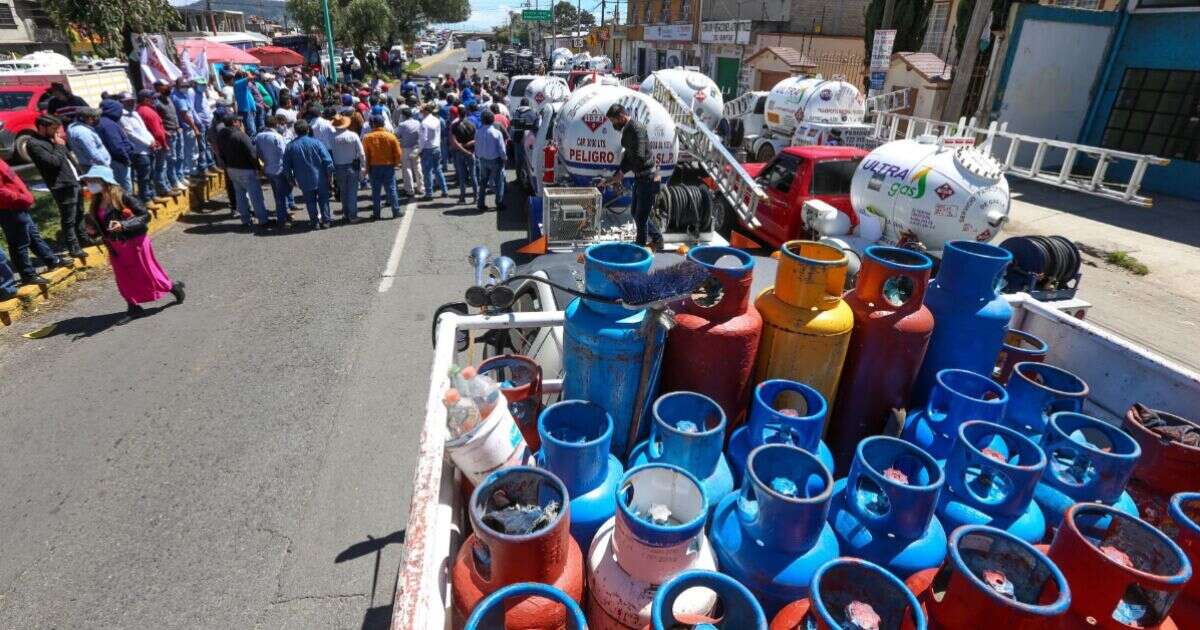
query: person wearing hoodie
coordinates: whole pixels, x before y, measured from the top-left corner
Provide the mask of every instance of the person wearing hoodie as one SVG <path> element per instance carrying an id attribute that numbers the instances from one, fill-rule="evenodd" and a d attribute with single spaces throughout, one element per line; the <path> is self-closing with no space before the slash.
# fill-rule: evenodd
<path id="1" fill-rule="evenodd" d="M 152 179 L 152 161 L 151 152 L 155 139 L 140 116 L 134 109 L 135 100 L 132 94 L 126 92 L 118 95 L 118 99 L 123 107 L 120 123 L 128 138 L 132 148 L 130 154 L 130 169 L 132 173 L 132 181 L 136 184 L 137 196 L 144 203 L 152 199 L 154 195 Z"/>
<path id="2" fill-rule="evenodd" d="M 96 129 L 111 157 L 110 165 L 118 182 L 127 190 L 133 190 L 130 177 L 130 165 L 133 146 L 121 123 L 124 110 L 120 102 L 111 98 L 107 98 L 101 101 L 101 115 Z"/>
<path id="3" fill-rule="evenodd" d="M 166 181 L 166 171 L 168 159 L 168 141 L 162 120 L 154 106 L 155 95 L 152 90 L 144 89 L 139 91 L 137 95 L 138 101 L 136 112 L 147 128 L 154 140 L 150 153 L 152 161 L 151 178 L 156 194 L 160 196 L 167 195 L 169 188 Z"/>
<path id="4" fill-rule="evenodd" d="M 66 250 L 73 258 L 86 258 L 80 242 L 91 244 L 85 230 L 83 216 L 79 204 L 80 186 L 78 176 L 81 171 L 77 167 L 61 133 L 61 122 L 56 116 L 42 115 L 35 120 L 36 135 L 30 137 L 27 146 L 28 154 L 59 208 L 61 225 L 60 238 L 61 251 Z"/>
<path id="5" fill-rule="evenodd" d="M 56 255 L 42 237 L 36 223 L 30 215 L 34 200 L 31 192 L 5 161 L 0 160 L 0 226 L 8 243 L 10 256 L 21 278 L 21 284 L 47 285 L 49 281 L 37 273 L 28 253 L 31 247 L 41 263 L 51 269 L 59 267 L 71 268 L 75 265 L 73 259 Z"/>
<path id="6" fill-rule="evenodd" d="M 100 118 L 100 110 L 91 107 L 74 110 L 75 120 L 69 125 L 67 132 L 69 146 L 75 155 L 81 167 L 85 169 L 93 165 L 109 166 L 111 162 L 111 157 L 95 127 Z"/>

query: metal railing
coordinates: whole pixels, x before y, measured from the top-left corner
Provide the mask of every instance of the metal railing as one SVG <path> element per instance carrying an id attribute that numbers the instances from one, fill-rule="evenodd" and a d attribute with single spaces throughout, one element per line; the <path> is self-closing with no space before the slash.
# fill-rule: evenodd
<path id="1" fill-rule="evenodd" d="M 901 89 L 881 94 L 865 99 L 865 103 L 868 114 L 873 113 L 878 114 L 902 110 L 908 107 L 910 100 L 911 88 L 901 88 Z"/>
<path id="2" fill-rule="evenodd" d="M 655 80 L 652 97 L 665 108 L 676 125 L 676 135 L 683 150 L 690 154 L 713 181 L 717 190 L 746 225 L 753 228 L 760 225 L 756 213 L 759 202 L 767 199 L 765 192 L 726 148 L 716 134 L 700 121 L 693 110 L 662 80 Z"/>
<path id="3" fill-rule="evenodd" d="M 1049 185 L 1143 207 L 1152 207 L 1152 198 L 1138 194 L 1148 166 L 1165 166 L 1171 162 L 1166 158 L 1019 134 L 1007 131 L 1007 124 L 993 122 L 987 127 L 977 127 L 975 119 L 960 118 L 957 122 L 937 121 L 881 111 L 874 119 L 874 141 L 881 144 L 898 139 L 909 139 L 926 135 L 972 142 L 999 162 L 1005 173 Z M 1109 179 L 1113 164 L 1121 164 L 1120 174 Z"/>

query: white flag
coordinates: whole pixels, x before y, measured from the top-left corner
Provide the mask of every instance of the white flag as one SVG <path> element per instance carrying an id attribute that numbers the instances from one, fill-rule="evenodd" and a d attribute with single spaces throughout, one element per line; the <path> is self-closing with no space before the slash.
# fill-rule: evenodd
<path id="1" fill-rule="evenodd" d="M 184 79 L 190 80 L 195 79 L 193 75 L 194 71 L 189 50 L 185 49 L 180 53 L 180 69 Z"/>
<path id="2" fill-rule="evenodd" d="M 208 77 L 209 69 L 207 50 L 203 48 L 193 62 L 193 79 L 203 77 Z"/>
<path id="3" fill-rule="evenodd" d="M 147 38 L 145 45 L 140 54 L 139 63 L 142 74 L 144 86 L 151 86 L 157 81 L 172 82 L 182 75 L 180 69 L 159 49 Z"/>

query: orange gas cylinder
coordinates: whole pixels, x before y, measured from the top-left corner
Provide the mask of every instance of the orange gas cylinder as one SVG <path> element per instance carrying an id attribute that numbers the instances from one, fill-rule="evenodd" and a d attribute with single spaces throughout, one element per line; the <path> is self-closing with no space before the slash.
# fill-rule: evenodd
<path id="1" fill-rule="evenodd" d="M 463 628 L 466 619 L 481 600 L 503 587 L 523 581 L 552 585 L 577 602 L 583 599 L 583 566 L 581 550 L 570 534 L 569 496 L 565 485 L 548 471 L 529 467 L 509 467 L 493 473 L 476 488 L 469 503 L 469 514 L 474 532 L 462 545 L 451 571 L 454 628 Z M 504 630 L 565 630 L 568 624 L 567 611 L 539 596 L 528 596 L 506 605 Z"/>
<path id="2" fill-rule="evenodd" d="M 881 630 L 926 630 L 925 615 L 914 595 L 904 583 L 884 568 L 861 559 L 843 557 L 828 562 L 819 569 L 812 582 L 810 596 L 792 603 L 782 609 L 772 620 L 769 630 L 840 630 L 844 628 L 875 628 Z"/>

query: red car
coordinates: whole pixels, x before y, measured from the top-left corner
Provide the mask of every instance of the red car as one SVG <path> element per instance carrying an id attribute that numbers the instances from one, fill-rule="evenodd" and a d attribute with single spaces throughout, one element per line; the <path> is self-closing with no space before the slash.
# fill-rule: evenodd
<path id="1" fill-rule="evenodd" d="M 38 86 L 14 85 L 12 86 L 0 86 L 0 157 L 11 163 L 16 155 L 26 160 L 23 146 L 29 136 L 36 133 L 35 121 L 39 114 L 38 104 L 50 85 Z"/>

